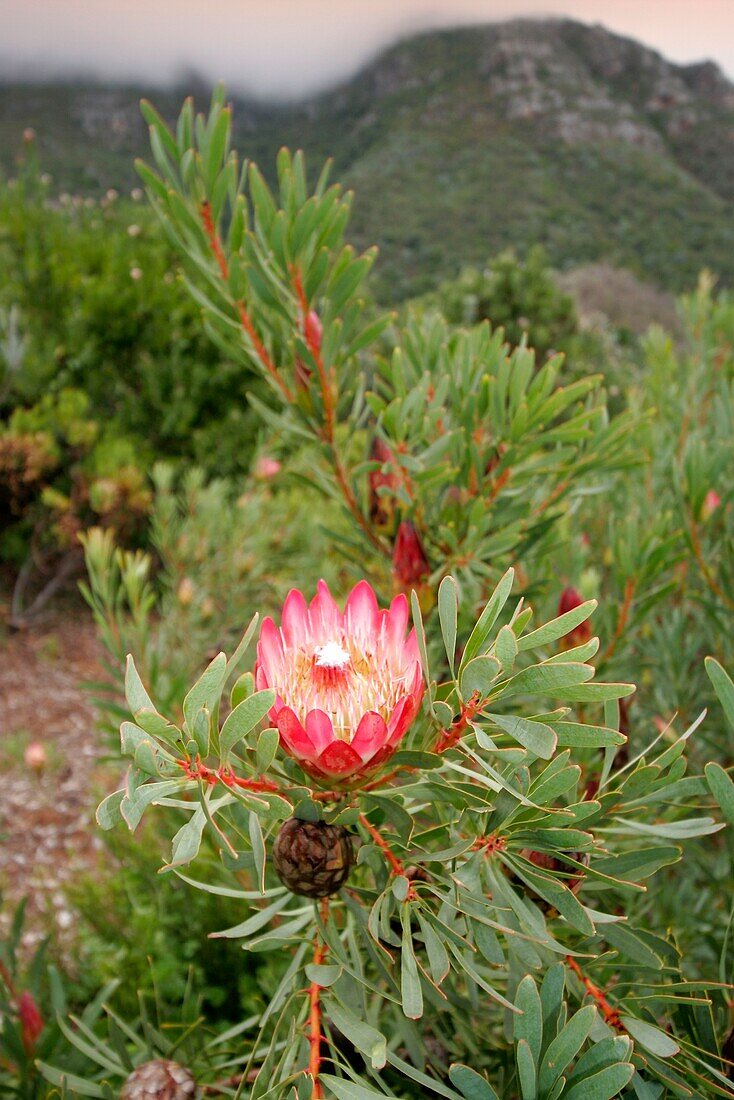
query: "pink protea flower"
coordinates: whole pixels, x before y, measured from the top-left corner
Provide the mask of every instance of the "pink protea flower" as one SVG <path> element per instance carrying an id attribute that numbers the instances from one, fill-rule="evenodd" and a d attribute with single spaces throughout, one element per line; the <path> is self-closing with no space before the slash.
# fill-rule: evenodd
<path id="1" fill-rule="evenodd" d="M 405 595 L 396 596 L 389 609 L 379 609 L 374 591 L 366 581 L 360 581 L 350 593 L 342 614 L 323 579 L 309 606 L 300 590 L 291 590 L 284 604 L 280 630 L 269 617 L 263 621 L 258 646 L 255 672 L 257 689 L 273 688 L 277 697 L 269 717 L 279 730 L 282 746 L 310 776 L 332 785 L 353 785 L 389 760 L 418 711 L 424 688 L 423 673 L 414 629 L 406 638 L 408 607 Z"/>

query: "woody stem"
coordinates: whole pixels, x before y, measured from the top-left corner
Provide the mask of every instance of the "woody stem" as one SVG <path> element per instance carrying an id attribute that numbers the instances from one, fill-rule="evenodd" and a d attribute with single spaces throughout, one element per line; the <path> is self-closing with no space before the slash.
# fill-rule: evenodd
<path id="1" fill-rule="evenodd" d="M 323 1038 L 322 1026 L 321 987 L 317 982 L 311 982 L 309 988 L 309 1055 L 308 1072 L 313 1080 L 312 1100 L 322 1100 L 324 1093 L 319 1079 L 321 1063 L 321 1050 Z M 327 952 L 326 944 L 317 936 L 313 959 L 313 963 L 316 967 L 323 962 Z M 321 913 L 324 924 L 328 918 L 328 897 L 322 901 Z"/>
<path id="2" fill-rule="evenodd" d="M 395 856 L 389 845 L 374 826 L 370 823 L 365 814 L 360 814 L 359 822 L 366 829 L 375 843 L 383 852 L 390 866 L 392 873 L 396 875 L 405 875 L 405 869 L 402 861 Z"/>
<path id="3" fill-rule="evenodd" d="M 336 445 L 335 431 L 337 396 L 336 381 L 333 376 L 329 379 L 318 341 L 309 335 L 307 323 L 309 306 L 300 273 L 296 267 L 291 268 L 294 289 L 299 302 L 302 318 L 302 324 L 309 350 L 316 365 L 324 413 L 321 435 L 329 450 L 336 480 L 349 511 L 375 549 L 386 554 L 388 551 L 383 541 L 375 532 L 365 516 L 353 491 Z"/>
<path id="4" fill-rule="evenodd" d="M 621 1022 L 619 1012 L 609 1003 L 604 992 L 600 989 L 584 974 L 576 960 L 570 956 L 566 956 L 566 962 L 580 980 L 600 1011 L 606 1023 L 617 1031 L 625 1031 L 624 1027 Z"/>
<path id="5" fill-rule="evenodd" d="M 291 402 L 293 397 L 259 336 L 244 302 L 239 299 L 233 302 L 241 324 L 251 341 L 256 354 L 266 371 L 277 385 L 286 401 Z M 229 266 L 214 221 L 210 204 L 206 199 L 200 206 L 200 215 L 210 248 L 218 266 L 223 282 L 228 286 L 229 280 Z"/>

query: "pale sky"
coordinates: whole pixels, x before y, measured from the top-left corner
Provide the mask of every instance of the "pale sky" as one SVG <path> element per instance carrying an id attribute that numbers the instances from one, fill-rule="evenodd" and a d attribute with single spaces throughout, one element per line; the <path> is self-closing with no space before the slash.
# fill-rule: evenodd
<path id="1" fill-rule="evenodd" d="M 495 21 L 515 16 L 563 15 L 604 26 L 654 47 L 671 60 L 683 62 L 712 58 L 734 77 L 734 0 L 490 0 L 0 0 L 0 74 L 84 71 L 114 78 L 130 77 L 152 83 L 165 82 L 186 69 L 194 69 L 212 80 L 223 79 L 232 90 L 248 90 L 267 97 L 298 96 L 321 88 L 350 75 L 385 46 L 412 32 L 443 26 Z"/>

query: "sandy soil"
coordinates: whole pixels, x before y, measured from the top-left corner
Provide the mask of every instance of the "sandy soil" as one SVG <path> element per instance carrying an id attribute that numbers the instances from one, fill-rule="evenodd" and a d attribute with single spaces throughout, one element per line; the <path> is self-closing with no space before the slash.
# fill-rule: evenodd
<path id="1" fill-rule="evenodd" d="M 0 928 L 8 922 L 15 904 L 23 895 L 29 897 L 26 942 L 30 945 L 54 927 L 63 933 L 74 921 L 64 897 L 64 885 L 100 846 L 93 815 L 101 792 L 110 788 L 116 776 L 101 763 L 105 740 L 97 729 L 93 705 L 80 682 L 102 678 L 101 651 L 90 616 L 82 605 L 73 602 L 55 610 L 42 623 L 24 632 L 0 634 L 0 733 L 3 779 L 0 791 L 0 885 L 3 895 Z M 48 760 L 42 770 L 34 772 L 24 760 L 27 745 L 36 742 L 43 746 Z"/>

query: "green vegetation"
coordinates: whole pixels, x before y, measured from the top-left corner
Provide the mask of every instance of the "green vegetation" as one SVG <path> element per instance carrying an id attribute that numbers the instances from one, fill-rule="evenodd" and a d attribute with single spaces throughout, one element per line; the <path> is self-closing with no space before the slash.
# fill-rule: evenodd
<path id="1" fill-rule="evenodd" d="M 388 316 L 375 307 L 369 281 L 376 254 L 346 244 L 351 197 L 282 150 L 270 185 L 253 163 L 242 172 L 220 93 L 205 119 L 187 102 L 172 133 L 148 104 L 154 163 L 138 166 L 156 219 L 137 200 L 51 203 L 27 142 L 24 173 L 0 191 L 0 455 L 8 504 L 0 522 L 1 553 L 16 576 L 38 561 L 86 563 L 82 586 L 108 657 L 108 679 L 89 686 L 100 711 L 100 738 L 114 756 L 119 720 L 129 770 L 98 808 L 99 826 L 114 830 L 66 899 L 76 915 L 71 956 L 23 949 L 21 911 L 0 951 L 0 1094 L 27 1098 L 117 1095 L 135 1068 L 160 1057 L 186 1065 L 206 1094 L 301 1100 L 442 1096 L 450 1100 L 661 1100 L 734 1096 L 730 986 L 734 788 L 731 763 L 734 506 L 734 296 L 705 273 L 680 300 L 677 331 L 584 319 L 551 270 L 559 251 L 528 251 L 522 232 L 498 256 L 471 235 L 473 192 L 433 177 L 434 200 L 456 205 L 482 268 L 460 270 L 449 238 L 432 226 L 437 278 L 393 283 L 391 302 L 418 284 L 427 292 Z M 342 605 L 351 583 L 368 578 L 383 605 L 410 595 L 426 692 L 393 757 L 354 778 L 310 769 L 284 734 L 274 686 L 253 674 L 256 611 L 279 617 L 288 588 L 311 595 L 323 576 Z M 293 895 L 272 851 L 284 820 L 348 829 L 356 855 L 343 892 L 317 904 Z M 396 49 L 380 102 L 399 96 L 401 126 L 418 116 L 402 58 L 418 53 L 444 92 L 482 44 L 448 34 Z M 412 172 L 419 154 L 383 193 L 403 209 L 401 232 L 422 202 Z M 356 603 L 343 644 L 363 646 L 387 622 Z M 316 688 L 338 672 L 314 650 L 297 675 Z M 674 242 L 675 190 L 654 231 Z M 287 853 L 308 887 L 313 846 Z M 681 245 L 679 273 L 699 264 L 689 239 Z M 505 133 L 487 142 L 514 167 Z M 374 70 L 352 86 L 375 99 Z M 291 596 L 288 631 L 301 630 L 297 599 Z M 449 164 L 472 175 L 457 144 Z M 630 182 L 644 160 L 628 149 Z M 557 157 L 584 158 L 548 139 Z"/>
<path id="2" fill-rule="evenodd" d="M 393 47 L 346 84 L 306 103 L 278 107 L 235 99 L 235 139 L 268 174 L 280 145 L 303 149 L 316 161 L 331 155 L 340 178 L 358 194 L 350 236 L 359 247 L 380 246 L 375 293 L 388 304 L 434 288 L 437 282 L 510 247 L 521 255 L 542 242 L 553 265 L 562 268 L 605 259 L 677 293 L 691 286 L 705 265 L 729 284 L 734 276 L 734 218 L 731 207 L 734 158 L 732 87 L 714 66 L 676 67 L 646 48 L 601 29 L 562 21 L 520 22 L 422 35 Z M 46 87 L 0 86 L 0 163 L 10 170 L 25 127 L 37 129 L 45 168 L 53 175 L 55 190 L 101 195 L 108 187 L 135 186 L 131 163 L 147 144 L 137 105 L 142 89 L 66 85 Z M 154 93 L 164 117 L 173 119 L 182 96 L 176 90 Z"/>

